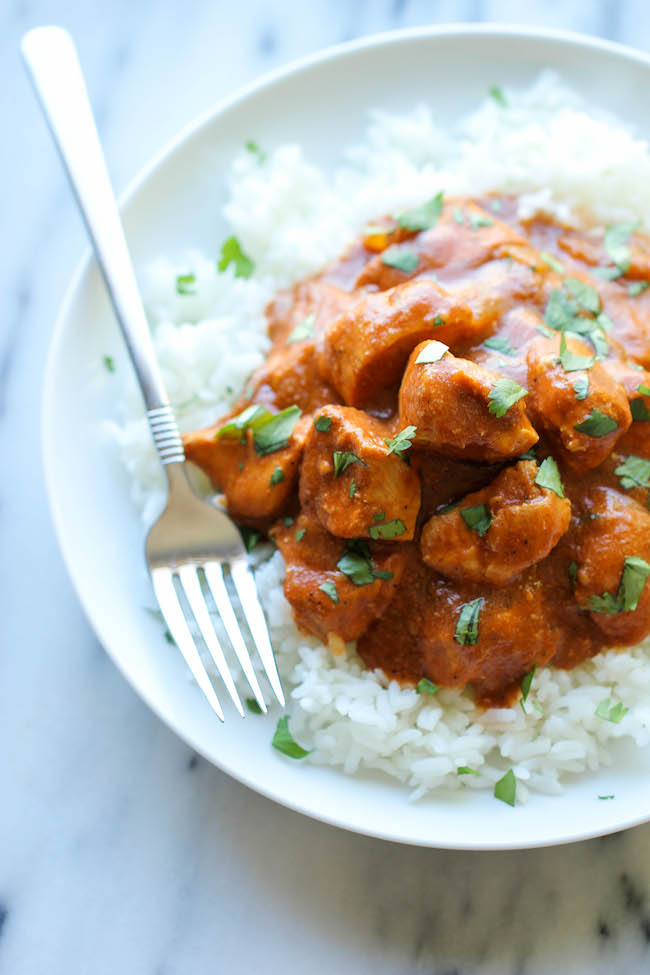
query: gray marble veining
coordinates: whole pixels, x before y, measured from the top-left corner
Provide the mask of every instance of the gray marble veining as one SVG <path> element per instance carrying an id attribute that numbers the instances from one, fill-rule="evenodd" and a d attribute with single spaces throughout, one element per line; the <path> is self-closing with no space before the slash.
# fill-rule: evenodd
<path id="1" fill-rule="evenodd" d="M 72 29 L 78 41 L 115 181 L 120 188 L 167 138 L 215 99 L 265 70 L 311 50 L 368 32 L 420 23 L 483 19 L 544 24 L 592 32 L 650 49 L 650 9 L 640 0 L 526 0 L 340 0 L 207 2 L 62 0 L 6 0 L 0 11 L 0 102 L 3 128 L 1 224 L 0 433 L 5 464 L 0 482 L 0 580 L 4 611 L 0 623 L 0 968 L 3 975 L 204 975 L 215 972 L 468 975 L 635 974 L 650 971 L 650 826 L 575 846 L 519 853 L 469 854 L 405 848 L 353 835 L 304 819 L 257 796 L 196 757 L 145 708 L 107 659 L 88 627 L 66 576 L 48 517 L 39 456 L 39 400 L 47 343 L 56 310 L 84 245 L 83 233 L 17 57 L 20 33 L 39 22 L 59 22 Z"/>

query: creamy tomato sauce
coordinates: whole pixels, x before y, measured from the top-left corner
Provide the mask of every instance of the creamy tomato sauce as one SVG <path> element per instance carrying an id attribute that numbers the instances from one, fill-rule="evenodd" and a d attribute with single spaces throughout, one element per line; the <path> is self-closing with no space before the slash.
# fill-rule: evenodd
<path id="1" fill-rule="evenodd" d="M 286 562 L 285 592 L 300 628 L 323 639 L 336 652 L 353 639 L 365 664 L 407 684 L 426 679 L 438 686 L 471 687 L 480 703 L 507 703 L 532 666 L 573 667 L 606 647 L 635 644 L 650 633 L 650 513 L 650 288 L 650 241 L 632 226 L 567 228 L 541 218 L 521 223 L 514 198 L 437 199 L 399 217 L 379 219 L 341 258 L 318 275 L 277 296 L 267 311 L 273 350 L 249 381 L 247 393 L 230 416 L 185 437 L 186 452 L 224 493 L 230 512 L 241 524 L 270 533 Z"/>

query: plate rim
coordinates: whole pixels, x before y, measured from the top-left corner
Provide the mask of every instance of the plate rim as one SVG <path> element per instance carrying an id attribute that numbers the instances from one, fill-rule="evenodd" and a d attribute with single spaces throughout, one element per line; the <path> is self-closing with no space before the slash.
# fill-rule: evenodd
<path id="1" fill-rule="evenodd" d="M 67 287 L 54 321 L 44 368 L 40 413 L 40 447 L 47 503 L 59 552 L 81 608 L 98 642 L 129 685 L 153 713 L 186 744 L 210 763 L 248 788 L 281 806 L 320 822 L 360 835 L 400 844 L 424 848 L 484 852 L 536 849 L 586 841 L 650 822 L 650 805 L 645 813 L 628 817 L 612 825 L 587 829 L 564 828 L 562 837 L 536 840 L 503 842 L 499 841 L 463 842 L 433 838 L 431 842 L 382 829 L 362 828 L 334 814 L 312 809 L 298 798 L 277 793 L 258 783 L 244 770 L 234 768 L 210 755 L 173 716 L 162 711 L 144 686 L 138 683 L 100 635 L 100 625 L 77 585 L 72 546 L 68 542 L 55 490 L 53 421 L 47 407 L 55 393 L 55 370 L 68 319 L 82 286 L 96 265 L 91 247 L 86 246 Z M 254 97 L 260 91 L 316 65 L 321 65 L 363 50 L 427 38 L 452 37 L 519 37 L 614 54 L 650 69 L 650 54 L 624 44 L 569 30 L 505 23 L 452 22 L 446 24 L 424 25 L 374 33 L 314 51 L 274 68 L 217 100 L 209 107 L 194 117 L 162 145 L 128 182 L 118 198 L 119 210 L 123 211 L 158 169 L 191 138 L 214 123 L 230 109 Z"/>

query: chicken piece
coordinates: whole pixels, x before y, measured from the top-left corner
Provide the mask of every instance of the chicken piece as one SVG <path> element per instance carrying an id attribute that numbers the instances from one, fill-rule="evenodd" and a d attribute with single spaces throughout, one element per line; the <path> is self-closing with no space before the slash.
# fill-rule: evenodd
<path id="1" fill-rule="evenodd" d="M 311 413 L 327 403 L 338 403 L 340 399 L 336 391 L 321 377 L 315 345 L 314 341 L 297 341 L 285 346 L 275 346 L 263 364 L 252 374 L 247 385 L 252 391 L 251 399 L 279 411 L 294 404 L 304 411 Z"/>
<path id="2" fill-rule="evenodd" d="M 398 586 L 405 562 L 405 546 L 358 542 L 345 542 L 329 534 L 315 517 L 303 511 L 290 527 L 282 521 L 276 523 L 270 533 L 284 557 L 286 568 L 284 592 L 293 609 L 294 620 L 301 629 L 320 638 L 335 650 L 341 647 L 341 641 L 356 640 L 371 623 L 385 612 Z M 342 573 L 339 564 L 349 575 Z"/>
<path id="3" fill-rule="evenodd" d="M 306 435 L 311 423 L 310 416 L 298 419 L 288 437 L 279 439 L 284 445 L 267 453 L 260 453 L 256 448 L 255 430 L 250 427 L 241 431 L 233 430 L 231 435 L 216 436 L 233 418 L 226 417 L 216 425 L 184 435 L 183 441 L 187 458 L 203 470 L 225 495 L 229 513 L 235 520 L 258 527 L 279 516 L 286 508 L 294 493 L 298 479 L 299 467 Z"/>
<path id="4" fill-rule="evenodd" d="M 470 361 L 445 353 L 439 361 L 417 363 L 418 356 L 425 350 L 427 343 L 422 343 L 412 353 L 401 384 L 399 398 L 399 413 L 401 426 L 414 425 L 417 429 L 416 444 L 456 457 L 489 462 L 515 457 L 525 453 L 539 438 L 528 419 L 522 398 L 518 399 L 500 417 L 490 410 L 491 405 L 495 408 L 494 396 L 499 377 Z"/>
<path id="5" fill-rule="evenodd" d="M 269 335 L 274 344 L 286 344 L 297 329 L 312 332 L 315 337 L 319 337 L 331 321 L 337 317 L 354 299 L 349 293 L 329 282 L 318 278 L 314 278 L 297 284 L 294 288 L 279 292 L 267 308 L 268 328 Z"/>
<path id="6" fill-rule="evenodd" d="M 536 566 L 528 570 L 508 587 L 494 589 L 448 581 L 415 558 L 410 558 L 404 572 L 398 592 L 381 619 L 374 621 L 357 643 L 357 651 L 369 669 L 379 668 L 390 678 L 413 681 L 422 676 L 439 686 L 461 689 L 469 683 L 482 703 L 500 702 L 531 668 L 533 664 L 544 665 L 564 644 L 563 630 L 548 611 L 545 590 L 537 575 Z"/>
<path id="7" fill-rule="evenodd" d="M 424 272 L 441 270 L 445 275 L 458 276 L 491 260 L 495 257 L 501 257 L 510 246 L 527 246 L 527 241 L 512 228 L 497 220 L 489 213 L 470 201 L 449 199 L 445 201 L 442 214 L 434 227 L 419 234 L 412 240 L 399 245 L 396 249 L 397 254 L 417 255 L 417 261 L 411 270 L 403 270 L 388 263 L 389 257 L 386 250 L 369 260 L 358 277 L 355 288 L 373 286 L 381 290 L 386 290 Z"/>
<path id="8" fill-rule="evenodd" d="M 559 497 L 555 492 L 534 483 L 539 471 L 536 461 L 522 461 L 502 471 L 490 485 L 482 490 L 466 496 L 460 505 L 447 512 L 435 515 L 423 527 L 420 546 L 424 563 L 449 578 L 499 586 L 507 585 L 525 569 L 545 558 L 569 527 L 571 516 L 571 505 L 568 499 Z"/>
<path id="9" fill-rule="evenodd" d="M 434 337 L 447 344 L 466 341 L 473 335 L 472 316 L 467 306 L 452 299 L 433 281 L 421 280 L 378 293 L 367 294 L 329 325 L 325 333 L 320 355 L 320 368 L 323 376 L 335 386 L 347 404 L 357 407 L 370 405 L 379 392 L 399 380 L 411 350 L 424 339 Z"/>
<path id="10" fill-rule="evenodd" d="M 638 455 L 643 457 L 650 458 L 650 372 L 637 368 L 620 360 L 615 360 L 607 363 L 608 370 L 625 391 L 629 402 L 632 415 L 632 424 L 617 442 L 617 449 L 625 453 Z"/>
<path id="11" fill-rule="evenodd" d="M 492 332 L 495 324 L 499 319 L 510 311 L 523 308 L 526 302 L 533 303 L 539 302 L 542 289 L 542 280 L 538 274 L 533 272 L 530 266 L 507 258 L 492 260 L 460 277 L 448 277 L 443 271 L 439 272 L 440 283 L 457 302 L 465 304 L 470 309 L 474 322 L 474 334 L 480 340 Z"/>
<path id="12" fill-rule="evenodd" d="M 650 583 L 644 582 L 645 574 L 643 568 L 626 568 L 626 558 L 634 557 L 650 564 L 650 512 L 635 500 L 609 488 L 596 488 L 591 490 L 584 500 L 585 514 L 578 531 L 576 557 L 578 567 L 574 595 L 579 606 L 591 610 L 590 616 L 613 644 L 628 645 L 639 642 L 650 633 Z M 633 595 L 639 599 L 637 609 L 625 608 L 634 604 Z"/>
<path id="13" fill-rule="evenodd" d="M 618 440 L 628 429 L 632 420 L 625 390 L 610 374 L 606 365 L 596 361 L 588 370 L 566 371 L 559 360 L 560 334 L 548 339 L 540 337 L 531 346 L 528 353 L 528 408 L 532 420 L 536 427 L 547 434 L 568 464 L 580 469 L 597 467 L 609 454 Z M 567 350 L 578 355 L 591 358 L 594 350 L 579 339 L 569 336 L 567 340 Z M 587 424 L 583 431 L 575 428 Z"/>
<path id="14" fill-rule="evenodd" d="M 418 476 L 404 459 L 394 452 L 389 454 L 386 442 L 391 436 L 391 428 L 365 413 L 350 407 L 325 406 L 315 417 L 306 439 L 300 479 L 300 500 L 303 507 L 313 511 L 327 531 L 341 538 L 383 538 L 404 542 L 413 538 L 420 502 L 420 484 Z"/>

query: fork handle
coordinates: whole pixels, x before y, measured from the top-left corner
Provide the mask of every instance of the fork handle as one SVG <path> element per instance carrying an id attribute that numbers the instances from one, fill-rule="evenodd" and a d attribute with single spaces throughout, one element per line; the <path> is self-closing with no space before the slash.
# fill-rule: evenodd
<path id="1" fill-rule="evenodd" d="M 69 33 L 60 27 L 46 26 L 30 30 L 22 39 L 21 50 L 29 74 L 81 211 L 92 245 L 129 352 L 147 409 L 147 415 L 153 439 L 163 464 L 185 461 L 185 454 L 175 418 L 168 401 L 122 226 L 116 200 L 111 185 L 75 45 Z"/>

